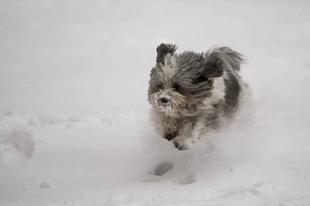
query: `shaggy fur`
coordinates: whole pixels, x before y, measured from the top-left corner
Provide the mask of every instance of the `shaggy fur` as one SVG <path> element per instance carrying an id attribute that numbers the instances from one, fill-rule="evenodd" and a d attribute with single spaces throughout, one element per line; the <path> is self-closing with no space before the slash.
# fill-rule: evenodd
<path id="1" fill-rule="evenodd" d="M 182 150 L 189 149 L 191 145 L 197 141 L 203 133 L 219 127 L 223 117 L 232 117 L 238 108 L 241 95 L 240 94 L 245 92 L 247 86 L 239 75 L 240 65 L 243 61 L 243 55 L 226 47 L 213 48 L 206 53 L 197 53 L 189 51 L 175 55 L 176 45 L 166 44 L 161 44 L 156 48 L 157 53 L 156 64 L 151 72 L 149 84 L 148 99 L 152 106 L 151 118 L 158 132 L 166 139 L 173 142 L 176 148 Z"/>

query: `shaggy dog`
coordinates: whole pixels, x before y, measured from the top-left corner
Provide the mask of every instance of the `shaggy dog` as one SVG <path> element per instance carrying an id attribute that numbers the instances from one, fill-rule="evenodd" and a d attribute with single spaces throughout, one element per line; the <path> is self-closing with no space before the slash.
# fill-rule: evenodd
<path id="1" fill-rule="evenodd" d="M 227 47 L 220 47 L 214 48 L 205 53 L 197 53 L 188 51 L 175 55 L 176 45 L 166 44 L 162 44 L 157 47 L 157 51 L 156 66 L 151 70 L 148 93 L 148 100 L 152 106 L 151 119 L 154 124 L 156 129 L 163 137 L 169 141 L 173 141 L 175 147 L 181 150 L 189 149 L 201 136 L 204 133 L 218 128 L 223 120 L 228 118 L 232 118 L 240 106 L 242 102 L 248 87 L 239 74 L 240 69 L 240 65 L 244 60 L 241 54 Z"/>

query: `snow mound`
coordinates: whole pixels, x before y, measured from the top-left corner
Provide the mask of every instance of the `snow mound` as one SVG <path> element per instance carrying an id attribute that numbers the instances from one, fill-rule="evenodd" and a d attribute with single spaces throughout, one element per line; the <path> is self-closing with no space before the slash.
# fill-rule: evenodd
<path id="1" fill-rule="evenodd" d="M 77 116 L 68 116 L 68 121 L 73 123 L 76 122 L 97 122 L 99 121 L 100 123 L 100 119 L 93 117 Z"/>
<path id="2" fill-rule="evenodd" d="M 78 116 L 68 116 L 68 121 L 71 122 L 82 122 L 83 120 L 83 118 Z"/>
<path id="3" fill-rule="evenodd" d="M 100 119 L 92 117 L 76 116 L 70 116 L 59 114 L 43 114 L 39 116 L 39 122 L 42 126 L 53 125 L 58 124 L 67 123 L 72 125 L 72 123 L 76 123 L 95 122 L 100 122 Z"/>
<path id="4" fill-rule="evenodd" d="M 38 127 L 39 125 L 38 121 L 36 120 L 32 117 L 28 119 L 30 120 L 27 121 L 27 125 L 33 127 Z"/>
<path id="5" fill-rule="evenodd" d="M 66 115 L 54 114 L 44 114 L 39 117 L 39 122 L 40 120 L 41 125 L 45 126 L 46 125 L 51 125 L 55 124 L 68 122 L 68 117 Z"/>
<path id="6" fill-rule="evenodd" d="M 0 159 L 5 163 L 10 165 L 14 165 L 22 163 L 25 163 L 32 156 L 34 149 L 35 142 L 34 138 L 34 134 L 33 131 L 25 127 L 18 127 L 11 130 L 3 132 L 0 136 Z"/>
<path id="7" fill-rule="evenodd" d="M 18 110 L 13 109 L 9 110 L 6 114 L 8 116 L 20 116 L 21 114 Z"/>

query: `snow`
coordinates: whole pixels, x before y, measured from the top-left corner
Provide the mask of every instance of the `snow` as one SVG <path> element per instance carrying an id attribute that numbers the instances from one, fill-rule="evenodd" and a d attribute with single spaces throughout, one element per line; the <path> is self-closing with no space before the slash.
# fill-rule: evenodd
<path id="1" fill-rule="evenodd" d="M 32 156 L 34 149 L 35 142 L 34 138 L 34 134 L 31 129 L 28 128 L 24 125 L 20 125 L 20 123 L 5 122 L 1 124 L 0 139 L 0 145 L 1 155 L 0 162 L 1 160 L 8 164 L 12 164 L 13 165 L 25 162 Z"/>
<path id="2" fill-rule="evenodd" d="M 50 184 L 46 182 L 43 182 L 40 184 L 40 188 L 51 188 Z"/>
<path id="3" fill-rule="evenodd" d="M 189 3 L 185 1 L 137 1 L 133 2 L 121 1 L 114 2 L 98 1 L 64 1 L 58 2 L 46 0 L 42 1 L 2 1 L 0 9 L 0 44 L 0 100 L 0 206 L 42 205 L 51 206 L 71 205 L 90 206 L 190 205 L 283 206 L 310 206 L 310 103 L 309 82 L 310 24 L 309 1 L 290 1 L 195 1 Z M 169 142 L 159 137 L 150 123 L 148 115 L 150 107 L 147 101 L 147 90 L 150 71 L 155 62 L 155 47 L 162 42 L 176 43 L 181 51 L 187 50 L 204 51 L 215 45 L 229 46 L 246 55 L 247 63 L 242 66 L 242 75 L 253 91 L 253 105 L 241 112 L 236 122 L 225 125 L 220 132 L 209 133 L 189 151 L 179 151 Z"/>
<path id="4" fill-rule="evenodd" d="M 28 122 L 27 120 L 27 125 L 31 127 L 35 127 L 39 126 L 39 124 L 35 119 L 31 117 L 32 118 L 29 118 Z"/>
<path id="5" fill-rule="evenodd" d="M 8 116 L 20 116 L 21 115 L 19 111 L 13 109 L 9 110 L 6 114 Z"/>

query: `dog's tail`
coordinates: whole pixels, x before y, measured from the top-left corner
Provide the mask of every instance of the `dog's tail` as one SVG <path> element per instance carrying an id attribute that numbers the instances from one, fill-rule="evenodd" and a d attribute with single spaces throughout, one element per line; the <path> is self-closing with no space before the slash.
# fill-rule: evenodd
<path id="1" fill-rule="evenodd" d="M 226 68 L 230 68 L 234 71 L 236 72 L 240 71 L 240 64 L 245 62 L 244 56 L 238 52 L 237 52 L 233 50 L 228 47 L 216 47 L 211 49 L 205 54 L 206 59 L 213 58 L 215 57 L 221 59 Z"/>

